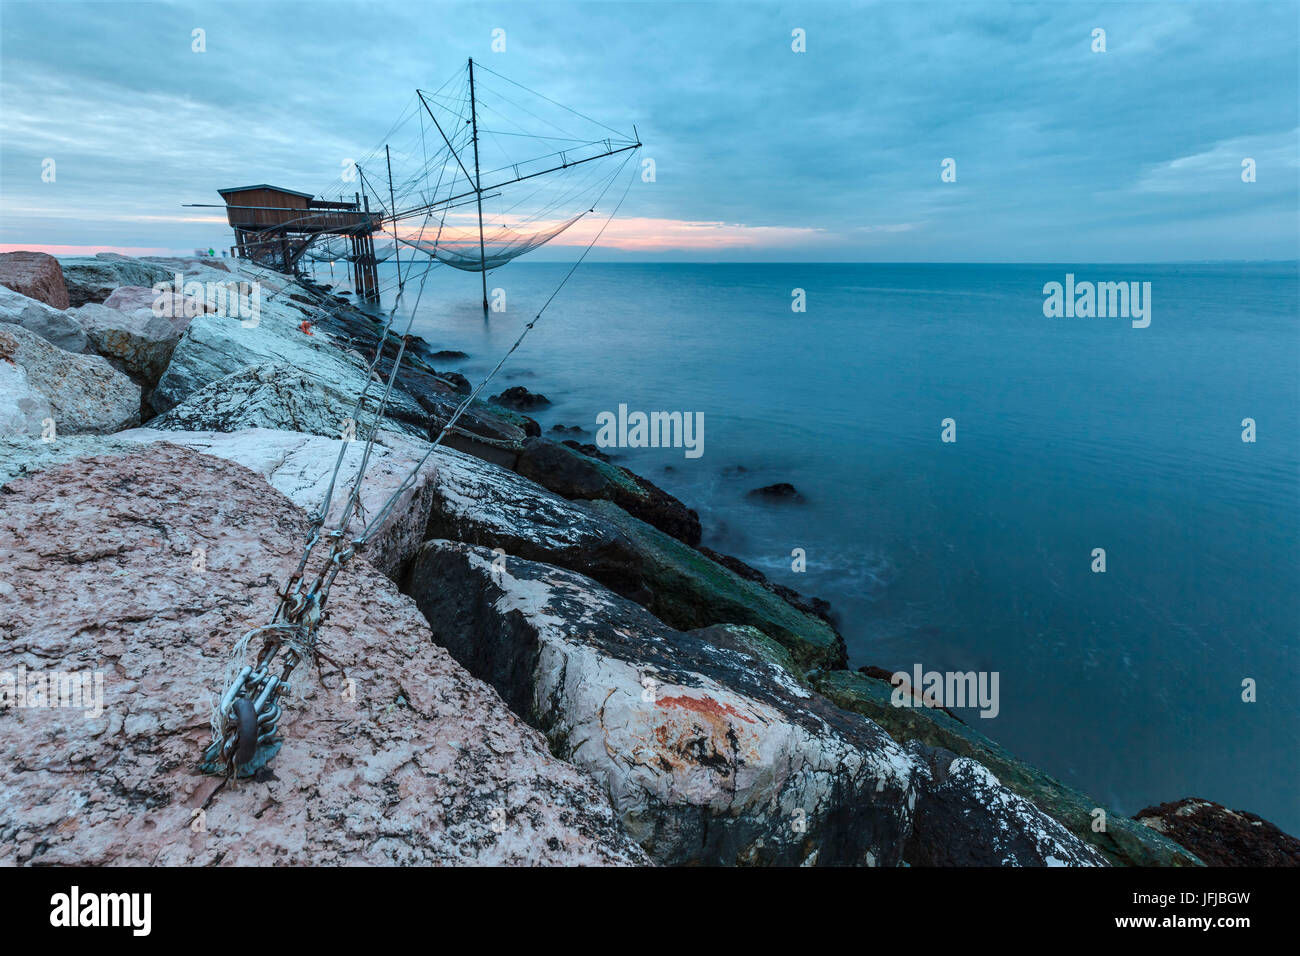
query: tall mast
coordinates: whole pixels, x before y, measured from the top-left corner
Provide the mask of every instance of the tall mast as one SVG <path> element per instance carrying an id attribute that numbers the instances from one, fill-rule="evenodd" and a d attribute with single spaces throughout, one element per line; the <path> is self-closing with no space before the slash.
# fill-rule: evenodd
<path id="1" fill-rule="evenodd" d="M 488 319 L 488 302 L 486 282 L 486 260 L 483 228 L 482 193 L 479 163 L 479 159 L 474 82 L 473 59 L 469 57 L 468 64 L 471 107 L 472 138 L 474 149 L 475 173 L 475 185 L 478 213 L 480 240 L 481 267 L 484 320 Z"/>
<path id="2" fill-rule="evenodd" d="M 390 197 L 390 216 L 395 215 L 396 211 L 391 168 L 391 157 L 388 143 L 385 147 Z M 392 222 L 394 241 L 394 252 L 399 281 L 399 294 L 404 286 L 400 263 L 400 253 L 397 233 L 396 218 Z"/>

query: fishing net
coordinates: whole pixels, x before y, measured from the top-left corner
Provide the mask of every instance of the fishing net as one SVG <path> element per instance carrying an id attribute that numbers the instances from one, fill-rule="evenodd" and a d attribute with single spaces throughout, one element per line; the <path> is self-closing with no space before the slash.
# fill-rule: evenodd
<path id="1" fill-rule="evenodd" d="M 546 243 L 570 227 L 585 215 L 585 211 L 550 227 L 526 233 L 502 226 L 484 229 L 481 245 L 478 229 L 444 227 L 435 239 L 400 239 L 403 243 L 435 258 L 445 264 L 464 271 L 473 272 L 496 268 Z"/>

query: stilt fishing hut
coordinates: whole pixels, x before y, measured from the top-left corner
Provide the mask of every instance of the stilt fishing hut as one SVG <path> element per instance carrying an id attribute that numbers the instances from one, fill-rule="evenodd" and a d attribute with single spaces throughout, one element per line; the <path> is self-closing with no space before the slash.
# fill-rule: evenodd
<path id="1" fill-rule="evenodd" d="M 370 299 L 378 297 L 377 263 L 373 235 L 382 225 L 382 214 L 370 212 L 369 197 L 357 193 L 353 202 L 319 200 L 307 193 L 262 184 L 217 190 L 225 202 L 228 223 L 233 229 L 236 243 L 231 253 L 289 273 L 296 272 L 303 253 L 316 241 L 326 236 L 341 236 L 350 242 L 354 287 L 359 297 Z"/>

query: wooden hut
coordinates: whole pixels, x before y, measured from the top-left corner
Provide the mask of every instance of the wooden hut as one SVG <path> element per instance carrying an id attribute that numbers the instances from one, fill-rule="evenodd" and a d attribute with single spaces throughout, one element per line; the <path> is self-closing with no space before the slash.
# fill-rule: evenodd
<path id="1" fill-rule="evenodd" d="M 370 212 L 368 198 L 357 194 L 354 202 L 317 200 L 310 194 L 264 184 L 218 189 L 226 205 L 228 223 L 234 231 L 236 243 L 231 253 L 288 272 L 294 272 L 303 253 L 314 240 L 325 235 L 350 236 L 355 290 L 360 297 L 373 298 L 379 293 L 373 235 L 381 226 L 381 216 Z"/>

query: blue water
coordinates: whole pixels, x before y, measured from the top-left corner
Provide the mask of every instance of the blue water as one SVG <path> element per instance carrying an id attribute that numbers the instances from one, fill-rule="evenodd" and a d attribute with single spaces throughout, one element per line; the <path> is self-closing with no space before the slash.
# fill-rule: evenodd
<path id="1" fill-rule="evenodd" d="M 1300 321 L 1296 263 L 1240 265 L 756 265 L 588 264 L 580 268 L 502 374 L 499 385 L 524 384 L 554 400 L 538 421 L 593 427 L 598 410 L 632 409 L 704 412 L 704 455 L 691 461 L 678 449 L 626 450 L 619 459 L 700 511 L 707 545 L 740 556 L 777 580 L 833 602 L 855 666 L 998 671 L 1002 706 L 996 719 L 962 716 L 1016 753 L 1123 812 L 1193 794 L 1254 812 L 1300 834 L 1300 666 Z M 437 269 L 424 290 L 414 328 L 432 343 L 471 354 L 459 368 L 473 381 L 491 367 L 565 272 L 566 265 L 517 262 L 489 276 L 489 287 L 505 289 L 507 310 L 483 324 L 478 276 Z M 1135 330 L 1126 319 L 1045 319 L 1042 286 L 1071 270 L 1081 279 L 1152 282 L 1151 327 Z M 770 505 L 746 498 L 746 490 L 788 480 L 808 499 L 801 505 Z M 1243 444 L 1241 420 L 1256 419 L 1259 441 Z M 807 312 L 791 312 L 791 289 L 807 290 Z M 807 572 L 791 571 L 793 548 L 807 549 Z M 956 419 L 957 442 L 939 440 L 944 418 Z M 1106 549 L 1107 571 L 1091 572 L 1093 548 Z M 1257 682 L 1257 703 L 1241 701 L 1244 678 Z"/>

